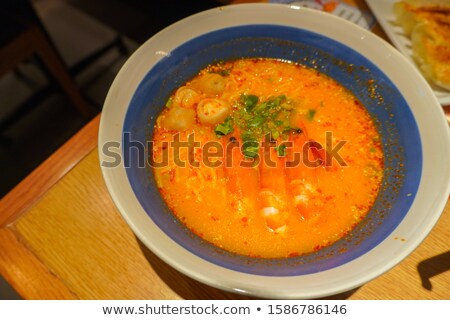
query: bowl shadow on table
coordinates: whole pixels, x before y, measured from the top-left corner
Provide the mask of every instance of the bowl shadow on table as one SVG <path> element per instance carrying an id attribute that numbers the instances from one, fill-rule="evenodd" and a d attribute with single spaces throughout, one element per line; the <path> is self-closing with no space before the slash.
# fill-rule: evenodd
<path id="1" fill-rule="evenodd" d="M 185 275 L 171 267 L 152 252 L 138 239 L 137 241 L 143 254 L 156 273 L 165 284 L 178 295 L 182 298 L 188 300 L 200 300 L 223 299 L 243 300 L 258 299 L 254 297 L 229 292 L 212 287 L 199 282 Z M 358 288 L 332 296 L 325 297 L 322 299 L 333 300 L 341 300 L 348 299 L 360 288 Z"/>
<path id="2" fill-rule="evenodd" d="M 421 261 L 417 266 L 417 270 L 420 276 L 422 283 L 422 287 L 432 292 L 432 284 L 430 278 L 450 270 L 450 251 L 448 251 L 443 253 L 425 260 Z"/>

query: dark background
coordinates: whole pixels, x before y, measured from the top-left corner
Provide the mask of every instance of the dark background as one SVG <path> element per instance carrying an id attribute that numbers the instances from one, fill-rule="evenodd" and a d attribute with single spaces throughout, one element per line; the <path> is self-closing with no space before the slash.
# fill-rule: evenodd
<path id="1" fill-rule="evenodd" d="M 141 44 L 163 28 L 178 20 L 195 13 L 221 5 L 220 1 L 206 0 L 187 1 L 183 0 L 160 1 L 148 0 L 37 0 L 32 1 L 14 0 L 2 0 L 0 11 L 0 50 L 12 42 L 28 24 L 37 22 L 47 35 L 67 67 L 83 96 L 92 108 L 92 114 L 84 118 L 73 106 L 58 86 L 45 72 L 37 59 L 31 58 L 11 67 L 10 71 L 5 74 L 0 74 L 0 124 L 13 115 L 14 121 L 7 120 L 8 126 L 0 125 L 0 164 L 1 166 L 0 193 L 2 197 L 100 111 L 109 86 L 127 57 Z M 126 50 L 114 44 L 114 39 L 122 39 Z M 90 62 L 90 56 L 96 53 L 98 57 Z M 102 54 L 100 50 L 110 45 Z"/>

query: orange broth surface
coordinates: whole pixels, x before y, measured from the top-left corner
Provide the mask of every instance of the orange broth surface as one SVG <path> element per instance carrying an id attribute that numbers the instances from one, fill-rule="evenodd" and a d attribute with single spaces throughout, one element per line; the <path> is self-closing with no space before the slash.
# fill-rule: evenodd
<path id="1" fill-rule="evenodd" d="M 364 218 L 376 199 L 383 175 L 383 156 L 379 134 L 368 112 L 350 92 L 333 79 L 312 69 L 293 63 L 271 59 L 241 59 L 208 66 L 173 94 L 157 119 L 154 132 L 153 158 L 156 164 L 168 160 L 164 165 L 154 168 L 155 177 L 162 196 L 173 213 L 191 230 L 206 241 L 231 252 L 252 257 L 273 258 L 292 257 L 312 252 L 329 245 L 346 235 Z M 190 136 L 190 141 L 174 152 L 173 142 L 177 140 L 184 142 L 189 141 Z"/>

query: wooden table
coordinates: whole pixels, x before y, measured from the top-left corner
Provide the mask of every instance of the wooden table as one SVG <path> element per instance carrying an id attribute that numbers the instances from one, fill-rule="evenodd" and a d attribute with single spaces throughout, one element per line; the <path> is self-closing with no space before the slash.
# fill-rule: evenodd
<path id="1" fill-rule="evenodd" d="M 0 273 L 17 291 L 24 299 L 246 299 L 246 297 L 212 288 L 190 279 L 167 265 L 143 246 L 128 227 L 116 209 L 107 191 L 102 177 L 98 159 L 97 138 L 99 120 L 99 115 L 93 120 L 0 201 Z M 450 233 L 448 227 L 450 223 L 450 202 L 446 207 L 439 221 L 429 236 L 408 258 L 385 274 L 357 289 L 329 298 L 370 299 L 450 299 Z"/>

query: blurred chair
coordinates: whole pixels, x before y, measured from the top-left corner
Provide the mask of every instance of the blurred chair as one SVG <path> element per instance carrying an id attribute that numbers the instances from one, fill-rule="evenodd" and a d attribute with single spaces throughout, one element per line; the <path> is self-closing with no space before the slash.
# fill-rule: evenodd
<path id="1" fill-rule="evenodd" d="M 34 10 L 32 4 L 27 0 L 3 0 L 0 9 L 0 77 L 9 72 L 17 70 L 19 64 L 34 57 L 38 58 L 38 65 L 47 76 L 51 83 L 56 83 L 64 93 L 72 104 L 84 117 L 88 118 L 92 116 L 96 113 L 92 107 L 87 103 L 70 74 L 62 59 L 45 30 Z M 25 103 L 0 122 L 0 132 L 20 118 L 36 105 L 32 103 Z"/>

